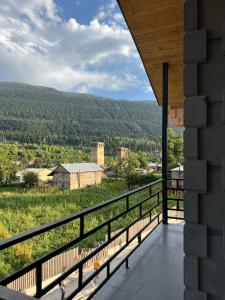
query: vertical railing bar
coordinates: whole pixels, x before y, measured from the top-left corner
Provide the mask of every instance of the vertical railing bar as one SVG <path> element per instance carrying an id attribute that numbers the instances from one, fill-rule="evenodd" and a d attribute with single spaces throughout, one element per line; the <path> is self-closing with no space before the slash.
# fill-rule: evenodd
<path id="1" fill-rule="evenodd" d="M 142 217 L 142 203 L 143 205 L 142 201 L 139 206 L 140 212 L 140 217 Z"/>
<path id="2" fill-rule="evenodd" d="M 107 278 L 111 277 L 110 276 L 110 260 L 107 265 Z"/>
<path id="3" fill-rule="evenodd" d="M 128 245 L 129 239 L 129 229 L 127 229 L 126 232 L 126 245 Z M 129 267 L 129 262 L 127 257 L 126 262 L 126 266 L 125 264 L 127 270 Z"/>
<path id="4" fill-rule="evenodd" d="M 112 240 L 111 239 L 111 222 L 109 222 L 107 227 L 108 229 L 108 241 Z"/>
<path id="5" fill-rule="evenodd" d="M 81 238 L 84 234 L 84 215 L 81 215 L 80 218 L 80 236 Z"/>
<path id="6" fill-rule="evenodd" d="M 128 245 L 129 239 L 129 229 L 127 229 L 126 232 L 126 245 Z"/>
<path id="7" fill-rule="evenodd" d="M 83 281 L 83 264 L 79 267 L 78 280 L 78 287 L 81 288 Z"/>
<path id="8" fill-rule="evenodd" d="M 141 231 L 140 234 L 138 236 L 138 243 L 140 246 L 141 242 Z"/>
<path id="9" fill-rule="evenodd" d="M 42 264 L 40 264 L 36 266 L 36 295 L 34 295 L 38 298 L 39 298 L 42 290 Z"/>
<path id="10" fill-rule="evenodd" d="M 126 210 L 129 210 L 129 196 L 126 196 Z"/>
<path id="11" fill-rule="evenodd" d="M 129 269 L 129 260 L 127 256 L 125 265 L 126 269 Z"/>

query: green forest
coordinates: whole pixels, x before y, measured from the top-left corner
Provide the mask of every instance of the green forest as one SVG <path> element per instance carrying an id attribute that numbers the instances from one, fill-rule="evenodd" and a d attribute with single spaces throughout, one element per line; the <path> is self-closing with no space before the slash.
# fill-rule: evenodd
<path id="1" fill-rule="evenodd" d="M 121 145 L 135 151 L 141 151 L 152 152 L 160 147 L 161 123 L 161 110 L 157 103 L 150 101 L 119 101 L 88 94 L 83 94 L 63 92 L 50 88 L 30 85 L 19 83 L 0 82 L 0 141 L 16 141 L 20 143 L 55 144 L 79 146 L 90 146 L 91 142 L 99 140 L 106 143 L 106 152 L 110 154 L 114 153 L 116 147 Z"/>

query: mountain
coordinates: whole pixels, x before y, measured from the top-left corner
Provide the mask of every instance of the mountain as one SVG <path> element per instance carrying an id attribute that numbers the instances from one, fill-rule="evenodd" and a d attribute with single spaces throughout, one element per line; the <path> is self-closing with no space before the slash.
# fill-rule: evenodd
<path id="1" fill-rule="evenodd" d="M 145 150 L 154 144 L 159 142 L 161 131 L 161 110 L 156 102 L 148 101 L 118 101 L 89 94 L 83 94 L 63 92 L 50 88 L 19 83 L 5 82 L 0 82 L 0 140 L 17 141 L 21 143 L 35 143 L 58 144 L 81 145 L 89 146 L 92 141 L 104 141 L 107 145 L 108 151 L 114 146 L 122 145 L 137 149 L 135 150 Z"/>

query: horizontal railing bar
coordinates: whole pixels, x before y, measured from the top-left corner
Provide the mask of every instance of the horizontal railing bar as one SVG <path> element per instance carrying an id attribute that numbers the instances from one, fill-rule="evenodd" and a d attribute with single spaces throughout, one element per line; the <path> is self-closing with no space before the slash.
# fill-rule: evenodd
<path id="1" fill-rule="evenodd" d="M 35 268 L 36 268 L 37 265 L 42 264 L 47 261 L 76 244 L 92 235 L 101 229 L 105 227 L 110 223 L 117 220 L 119 218 L 130 212 L 136 208 L 142 203 L 144 203 L 153 198 L 158 194 L 159 194 L 163 191 L 159 190 L 158 192 L 154 193 L 151 197 L 149 196 L 143 200 L 129 208 L 129 209 L 124 211 L 118 215 L 108 220 L 94 228 L 86 233 L 85 233 L 80 237 L 76 238 L 51 252 L 21 269 L 5 278 L 1 280 L 0 281 L 0 285 L 5 285 L 18 278 Z M 154 209 L 155 207 L 151 208 Z M 145 216 L 145 214 L 142 215 Z M 157 206 L 159 205 L 158 203 Z"/>
<path id="2" fill-rule="evenodd" d="M 184 191 L 184 188 L 179 188 L 173 187 L 175 188 L 171 187 L 167 187 L 167 190 L 171 191 L 169 190 L 174 191 Z"/>
<path id="3" fill-rule="evenodd" d="M 169 208 L 168 207 L 168 211 L 178 211 L 183 212 L 184 210 L 183 209 Z"/>
<path id="4" fill-rule="evenodd" d="M 182 202 L 185 200 L 181 198 L 167 198 L 167 200 L 172 201 L 177 201 Z"/>
<path id="5" fill-rule="evenodd" d="M 162 182 L 164 180 L 160 179 L 156 181 L 148 184 L 144 186 L 128 192 L 124 194 L 106 201 L 96 205 L 90 208 L 87 208 L 81 211 L 62 218 L 56 221 L 50 222 L 37 228 L 35 228 L 15 236 L 0 242 L 0 250 L 2 250 L 21 242 L 25 241 L 29 239 L 45 232 L 66 224 L 77 219 L 83 215 L 86 215 L 91 213 L 97 210 L 102 208 L 119 201 L 120 200 L 143 190 L 153 185 L 155 185 Z"/>
<path id="6" fill-rule="evenodd" d="M 107 264 L 111 262 L 137 238 L 139 234 L 143 232 L 147 227 L 153 223 L 155 219 L 156 219 L 162 214 L 160 213 L 156 215 L 152 221 L 147 223 L 138 233 L 134 236 L 120 249 L 115 253 L 107 260 L 103 263 L 99 269 L 97 270 L 90 276 L 84 281 L 82 287 L 79 288 L 79 287 L 69 295 L 66 299 L 66 300 L 70 300 L 71 299 L 79 293 L 83 288 L 103 270 L 107 267 Z M 141 244 L 137 244 L 126 256 L 120 263 L 119 266 L 120 267 L 126 260 L 128 258 L 133 254 L 140 245 Z M 162 221 L 158 221 L 160 222 L 142 239 L 141 243 L 155 230 Z M 110 274 L 112 275 L 110 277 L 106 278 L 106 282 L 114 273 L 114 271 L 115 269 L 118 270 L 118 265 Z M 93 297 L 93 292 L 91 296 Z"/>
<path id="7" fill-rule="evenodd" d="M 184 218 L 180 217 L 174 217 L 168 216 L 168 219 L 175 219 L 180 220 L 184 220 Z"/>

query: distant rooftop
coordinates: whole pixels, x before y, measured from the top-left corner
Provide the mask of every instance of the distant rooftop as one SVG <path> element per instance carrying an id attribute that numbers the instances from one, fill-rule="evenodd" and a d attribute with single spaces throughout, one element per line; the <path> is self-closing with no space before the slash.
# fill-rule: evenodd
<path id="1" fill-rule="evenodd" d="M 45 168 L 26 168 L 21 171 L 17 172 L 17 175 L 22 175 L 26 173 L 30 172 L 38 174 L 40 172 L 45 171 L 49 171 L 50 173 L 51 169 Z"/>
<path id="2" fill-rule="evenodd" d="M 183 169 L 183 165 L 176 167 L 170 170 L 173 171 L 182 171 L 183 173 L 184 167 Z"/>
<path id="3" fill-rule="evenodd" d="M 155 167 L 159 166 L 155 163 L 151 162 L 147 164 L 149 165 L 147 166 L 151 167 Z"/>
<path id="4" fill-rule="evenodd" d="M 90 172 L 95 172 L 102 171 L 104 170 L 95 163 L 72 163 L 70 164 L 63 164 L 59 165 L 61 166 L 67 171 L 72 174 L 73 173 Z M 52 172 L 53 174 L 57 168 Z"/>

